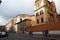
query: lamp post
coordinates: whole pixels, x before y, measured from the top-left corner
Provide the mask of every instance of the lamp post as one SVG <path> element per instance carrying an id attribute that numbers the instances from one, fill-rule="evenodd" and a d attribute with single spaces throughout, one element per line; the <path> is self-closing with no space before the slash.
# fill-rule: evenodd
<path id="1" fill-rule="evenodd" d="M 0 0 L 0 5 L 2 1 Z"/>

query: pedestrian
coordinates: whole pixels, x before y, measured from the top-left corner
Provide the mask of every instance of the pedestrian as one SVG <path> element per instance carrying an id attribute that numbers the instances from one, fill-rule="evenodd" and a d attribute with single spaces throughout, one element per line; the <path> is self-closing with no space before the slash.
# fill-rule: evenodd
<path id="1" fill-rule="evenodd" d="M 42 32 L 43 36 L 45 35 L 44 29 Z"/>
<path id="2" fill-rule="evenodd" d="M 47 38 L 48 34 L 48 30 L 45 31 L 45 35 Z"/>

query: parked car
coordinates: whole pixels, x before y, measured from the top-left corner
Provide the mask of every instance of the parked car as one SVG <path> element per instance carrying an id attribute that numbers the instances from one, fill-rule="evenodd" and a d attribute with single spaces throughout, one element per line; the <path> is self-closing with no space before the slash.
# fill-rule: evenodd
<path id="1" fill-rule="evenodd" d="M 3 31 L 0 31 L 0 37 L 7 37 L 8 35 L 8 33 Z"/>

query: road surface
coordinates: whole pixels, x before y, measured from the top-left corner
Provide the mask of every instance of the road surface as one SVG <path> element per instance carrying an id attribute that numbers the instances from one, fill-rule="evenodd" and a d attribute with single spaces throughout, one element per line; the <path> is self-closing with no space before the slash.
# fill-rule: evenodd
<path id="1" fill-rule="evenodd" d="M 60 39 L 56 39 L 46 38 L 39 37 L 31 36 L 22 35 L 20 34 L 10 33 L 8 37 L 0 37 L 0 40 L 58 40 Z"/>

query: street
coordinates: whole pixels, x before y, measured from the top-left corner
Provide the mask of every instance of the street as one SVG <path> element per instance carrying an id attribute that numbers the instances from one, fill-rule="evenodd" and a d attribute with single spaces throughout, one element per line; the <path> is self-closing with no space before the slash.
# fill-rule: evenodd
<path id="1" fill-rule="evenodd" d="M 58 40 L 60 39 L 56 39 L 46 38 L 39 37 L 41 38 L 32 36 L 26 36 L 25 34 L 25 36 L 21 34 L 10 33 L 8 37 L 0 37 L 0 40 Z"/>

